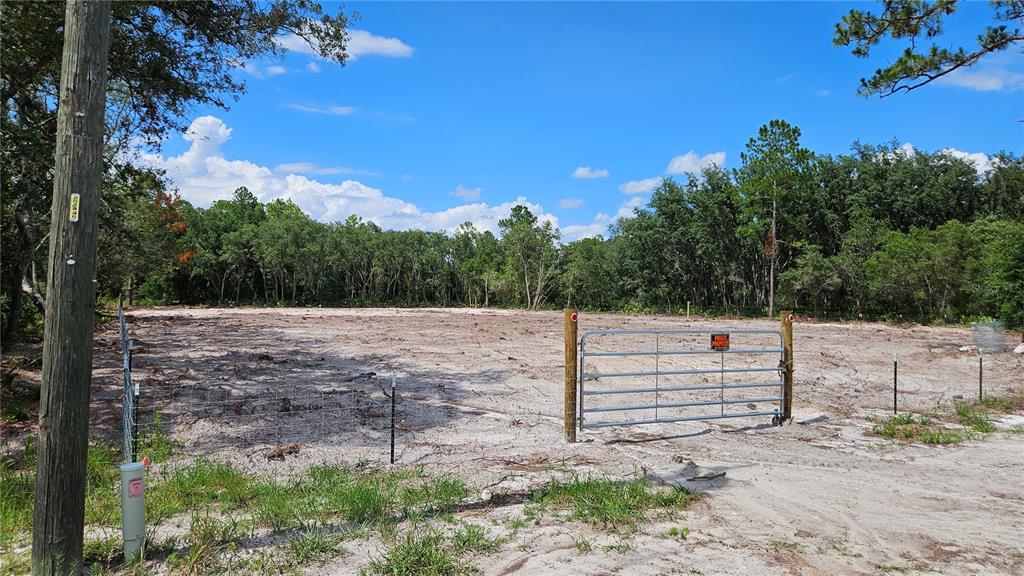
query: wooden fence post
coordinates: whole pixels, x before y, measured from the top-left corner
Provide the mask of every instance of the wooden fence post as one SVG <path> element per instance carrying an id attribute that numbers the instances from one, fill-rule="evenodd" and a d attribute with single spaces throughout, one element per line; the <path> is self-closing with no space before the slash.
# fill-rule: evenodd
<path id="1" fill-rule="evenodd" d="M 791 311 L 783 311 L 781 314 L 781 331 L 783 339 L 783 356 L 784 364 L 783 368 L 784 380 L 784 395 L 782 420 L 784 421 L 792 419 L 793 374 L 793 324 L 794 316 Z"/>
<path id="2" fill-rule="evenodd" d="M 578 371 L 577 352 L 577 311 L 570 309 L 564 309 L 564 341 L 565 363 L 564 394 L 564 429 L 566 442 L 576 442 L 577 387 L 577 375 Z"/>

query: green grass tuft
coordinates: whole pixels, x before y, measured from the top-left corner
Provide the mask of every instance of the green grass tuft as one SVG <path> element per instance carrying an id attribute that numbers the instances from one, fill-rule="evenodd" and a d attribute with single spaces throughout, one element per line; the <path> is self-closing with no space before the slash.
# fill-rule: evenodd
<path id="1" fill-rule="evenodd" d="M 295 563 L 302 566 L 324 561 L 342 555 L 345 551 L 341 544 L 340 536 L 317 531 L 301 533 L 288 539 L 288 550 Z"/>
<path id="2" fill-rule="evenodd" d="M 486 530 L 482 527 L 478 525 L 466 523 L 451 535 L 451 539 L 454 549 L 458 552 L 492 553 L 498 551 L 504 541 L 502 538 L 493 538 L 489 537 Z"/>
<path id="3" fill-rule="evenodd" d="M 933 423 L 932 419 L 926 416 L 911 414 L 899 414 L 876 423 L 872 429 L 874 433 L 887 438 L 908 441 L 918 441 L 926 444 L 943 445 L 960 443 L 971 438 L 970 433 L 956 430 L 949 430 Z"/>
<path id="4" fill-rule="evenodd" d="M 426 530 L 421 532 L 409 531 L 386 550 L 382 557 L 371 561 L 367 569 L 360 573 L 367 575 L 388 576 L 455 576 L 474 573 L 478 571 L 472 563 L 461 561 L 445 542 L 443 535 L 433 530 Z"/>
<path id="5" fill-rule="evenodd" d="M 991 433 L 997 430 L 996 426 L 991 422 L 987 411 L 975 407 L 966 403 L 958 403 L 956 406 L 956 413 L 959 418 L 962 425 L 976 432 L 983 433 Z"/>
<path id="6" fill-rule="evenodd" d="M 534 500 L 541 505 L 572 509 L 572 518 L 594 525 L 615 530 L 624 527 L 635 528 L 638 521 L 645 519 L 648 511 L 654 509 L 681 507 L 694 497 L 690 492 L 682 488 L 664 492 L 656 491 L 649 479 L 641 478 L 622 481 L 602 478 L 576 476 L 566 482 L 554 481 L 545 489 L 535 494 Z"/>

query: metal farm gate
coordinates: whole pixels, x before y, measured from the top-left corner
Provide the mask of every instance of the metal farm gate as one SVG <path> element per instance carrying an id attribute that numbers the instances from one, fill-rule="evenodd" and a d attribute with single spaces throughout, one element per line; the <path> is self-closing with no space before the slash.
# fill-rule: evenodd
<path id="1" fill-rule="evenodd" d="M 772 416 L 772 424 L 780 424 L 784 413 L 784 342 L 782 332 L 768 329 L 686 329 L 682 330 L 597 330 L 583 333 L 579 342 L 579 428 L 583 429 L 640 424 L 746 417 Z"/>

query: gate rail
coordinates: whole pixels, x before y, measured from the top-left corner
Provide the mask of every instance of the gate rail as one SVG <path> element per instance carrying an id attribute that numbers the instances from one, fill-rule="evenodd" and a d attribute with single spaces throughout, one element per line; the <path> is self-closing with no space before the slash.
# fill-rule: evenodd
<path id="1" fill-rule="evenodd" d="M 578 420 L 580 429 L 597 428 L 628 425 L 760 416 L 772 416 L 773 425 L 782 422 L 785 398 L 785 345 L 782 331 L 767 329 L 642 329 L 638 330 L 596 330 L 583 333 L 579 341 L 579 385 Z M 762 334 L 778 336 L 779 347 L 740 348 L 724 350 L 704 349 L 660 349 L 660 335 L 709 335 L 722 333 L 733 334 Z M 615 351 L 586 351 L 587 338 L 601 335 L 655 335 L 655 350 Z M 654 371 L 588 372 L 586 366 L 587 357 L 623 357 L 628 356 L 654 356 L 656 365 Z M 681 370 L 660 370 L 660 357 L 678 355 L 720 355 L 721 363 L 719 367 Z M 588 378 L 628 378 L 654 375 L 655 386 L 593 390 L 586 390 Z M 614 405 L 586 408 L 587 396 L 625 395 L 655 393 L 655 403 Z M 719 374 L 723 377 L 718 385 L 659 386 L 660 376 Z M 752 367 L 725 367 L 726 355 L 751 354 L 778 355 L 778 364 Z M 587 422 L 586 414 L 651 410 L 655 411 L 655 418 L 609 422 Z M 660 394 L 671 392 L 696 392 L 701 391 L 720 391 L 718 400 L 698 400 L 686 402 L 660 402 Z M 679 416 L 659 417 L 658 409 L 696 407 L 720 405 L 720 413 Z M 776 388 L 779 394 L 726 400 L 724 394 L 726 389 Z M 777 379 L 745 383 L 725 383 L 724 374 L 751 373 L 772 373 L 777 373 Z M 778 402 L 778 407 L 772 410 L 756 410 L 738 413 L 725 413 L 725 405 Z"/>

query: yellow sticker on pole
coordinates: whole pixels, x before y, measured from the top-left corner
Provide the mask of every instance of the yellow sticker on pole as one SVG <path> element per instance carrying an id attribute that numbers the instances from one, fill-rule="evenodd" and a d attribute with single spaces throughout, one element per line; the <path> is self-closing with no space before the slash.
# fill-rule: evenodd
<path id="1" fill-rule="evenodd" d="M 79 222 L 80 194 L 76 193 L 72 193 L 70 198 L 69 219 L 72 222 Z"/>

